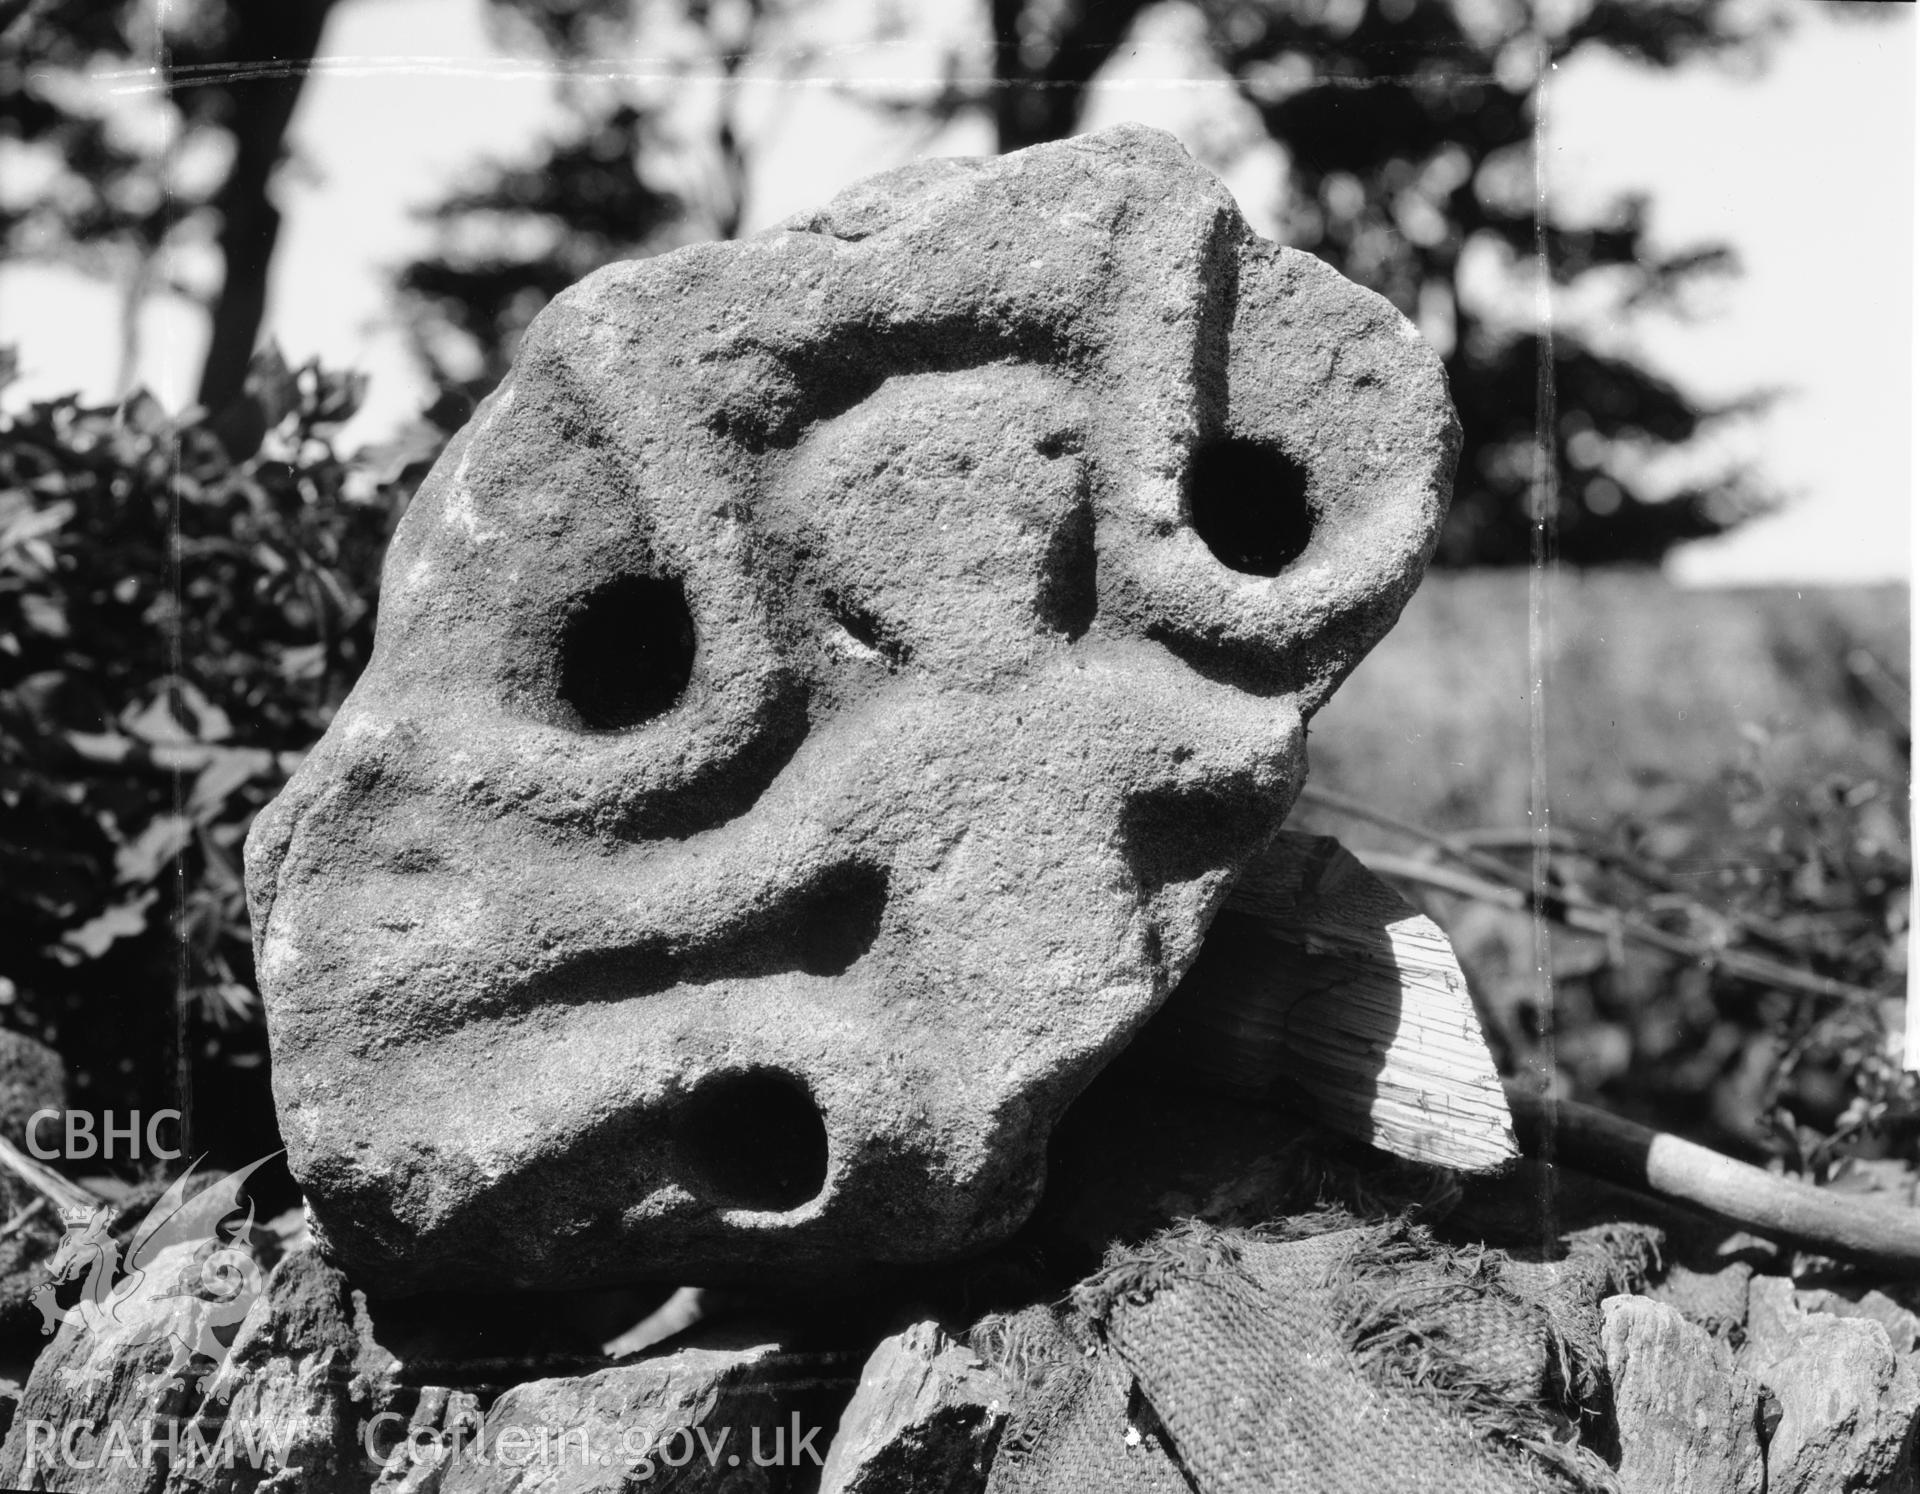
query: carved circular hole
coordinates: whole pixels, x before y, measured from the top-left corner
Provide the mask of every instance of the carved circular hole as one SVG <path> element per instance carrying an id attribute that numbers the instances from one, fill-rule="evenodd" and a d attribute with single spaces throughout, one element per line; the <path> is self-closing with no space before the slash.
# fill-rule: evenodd
<path id="1" fill-rule="evenodd" d="M 673 706 L 690 680 L 695 650 L 695 630 L 682 585 L 677 579 L 634 576 L 619 579 L 590 594 L 565 625 L 561 642 L 559 694 L 586 727 L 595 730 L 618 730 L 635 726 Z"/>
<path id="2" fill-rule="evenodd" d="M 716 1202 L 730 1207 L 783 1212 L 793 1210 L 817 1196 L 826 1183 L 829 1147 L 824 1122 L 807 1089 L 788 1076 L 767 1069 L 719 1075 L 703 1082 L 681 1103 L 673 1122 L 677 1149 L 692 1178 Z"/>
<path id="3" fill-rule="evenodd" d="M 1299 464 L 1270 445 L 1239 438 L 1221 438 L 1202 445 L 1194 455 L 1188 486 L 1189 513 L 1195 530 L 1220 562 L 1241 573 L 1272 577 L 1304 552 L 1311 538 L 1314 518 L 1306 497 L 1306 474 Z"/>

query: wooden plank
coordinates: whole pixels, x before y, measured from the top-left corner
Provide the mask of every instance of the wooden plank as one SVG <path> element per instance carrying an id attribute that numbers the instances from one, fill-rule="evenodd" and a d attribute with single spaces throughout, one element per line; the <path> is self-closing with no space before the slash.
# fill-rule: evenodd
<path id="1" fill-rule="evenodd" d="M 1519 1155 L 1502 1086 L 1447 936 L 1331 838 L 1284 832 L 1239 881 L 1159 1023 L 1171 1061 L 1185 1078 L 1235 1095 L 1286 1106 L 1398 1156 L 1468 1171 L 1493 1169 Z"/>

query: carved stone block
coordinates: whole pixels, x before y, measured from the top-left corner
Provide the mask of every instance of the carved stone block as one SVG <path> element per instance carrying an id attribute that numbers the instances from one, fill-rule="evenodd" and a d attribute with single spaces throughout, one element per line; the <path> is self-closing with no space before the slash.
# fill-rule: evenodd
<path id="1" fill-rule="evenodd" d="M 1439 362 L 1395 309 L 1312 258 L 1257 239 L 1224 189 L 1165 134 L 1130 126 L 989 161 L 931 161 L 874 178 L 781 230 L 606 268 L 558 298 L 532 325 L 510 375 L 450 446 L 407 513 L 387 558 L 374 660 L 322 742 L 249 837 L 248 875 L 282 1128 L 326 1250 L 382 1290 L 674 1279 L 798 1279 L 947 1257 L 1004 1238 L 1034 1206 L 1052 1123 L 1180 979 L 1231 882 L 1280 825 L 1303 775 L 1305 721 L 1398 614 L 1433 548 L 1458 440 Z"/>

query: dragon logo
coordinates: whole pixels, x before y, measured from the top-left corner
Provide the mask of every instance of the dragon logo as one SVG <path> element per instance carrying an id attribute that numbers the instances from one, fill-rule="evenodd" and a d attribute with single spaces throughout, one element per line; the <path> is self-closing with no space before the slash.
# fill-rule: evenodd
<path id="1" fill-rule="evenodd" d="M 87 1364 L 65 1372 L 70 1381 L 108 1373 L 115 1359 L 126 1351 L 171 1341 L 172 1359 L 145 1383 L 150 1388 L 192 1372 L 196 1359 L 212 1361 L 198 1375 L 209 1375 L 222 1364 L 238 1325 L 261 1290 L 264 1275 L 251 1247 L 254 1212 L 244 1201 L 244 1184 L 274 1153 L 206 1184 L 188 1197 L 198 1158 L 154 1204 L 128 1242 L 123 1261 L 111 1231 L 118 1214 L 110 1205 L 61 1211 L 67 1230 L 46 1268 L 48 1279 L 33 1296 L 48 1335 L 64 1324 L 75 1324 L 93 1340 Z M 81 1281 L 79 1299 L 69 1308 L 58 1305 L 57 1288 Z M 181 1248 L 182 1257 L 160 1270 L 162 1254 Z"/>

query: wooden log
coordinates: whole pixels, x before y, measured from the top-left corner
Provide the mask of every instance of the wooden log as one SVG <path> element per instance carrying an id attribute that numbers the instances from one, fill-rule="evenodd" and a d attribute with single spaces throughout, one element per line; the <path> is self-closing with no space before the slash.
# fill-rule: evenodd
<path id="1" fill-rule="evenodd" d="M 1163 1060 L 1175 1076 L 1219 1094 L 1288 1108 L 1398 1156 L 1466 1171 L 1495 1170 L 1526 1150 L 1638 1190 L 1701 1208 L 1773 1237 L 1828 1254 L 1909 1272 L 1920 1270 L 1920 1212 L 1854 1199 L 1771 1174 L 1670 1134 L 1654 1132 L 1591 1107 L 1503 1092 L 1447 936 L 1331 838 L 1283 832 L 1235 888 L 1191 969 L 1155 1023 Z"/>
<path id="2" fill-rule="evenodd" d="M 1691 1204 L 1763 1233 L 1820 1252 L 1911 1273 L 1920 1269 L 1920 1211 L 1853 1198 L 1768 1172 L 1668 1133 L 1657 1132 L 1587 1105 L 1529 1096 L 1515 1088 L 1508 1096 L 1525 1149 L 1627 1186 Z"/>
<path id="3" fill-rule="evenodd" d="M 1187 1081 L 1238 1098 L 1279 1104 L 1398 1156 L 1467 1171 L 1497 1168 L 1519 1155 L 1502 1088 L 1459 965 L 1445 934 L 1331 838 L 1281 832 L 1264 857 L 1241 878 L 1207 936 L 1200 955 L 1156 1022 L 1169 1066 Z"/>

